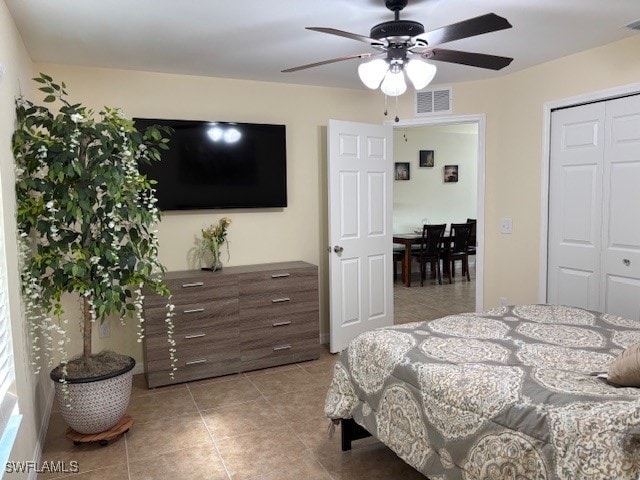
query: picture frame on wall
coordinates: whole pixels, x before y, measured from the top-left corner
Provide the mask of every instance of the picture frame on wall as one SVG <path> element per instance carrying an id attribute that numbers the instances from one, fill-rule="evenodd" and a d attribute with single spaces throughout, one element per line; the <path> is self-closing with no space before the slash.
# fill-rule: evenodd
<path id="1" fill-rule="evenodd" d="M 459 175 L 458 165 L 445 165 L 444 168 L 444 182 L 447 183 L 453 183 L 458 182 L 458 173 Z"/>
<path id="2" fill-rule="evenodd" d="M 399 181 L 410 180 L 410 162 L 395 162 L 395 171 L 394 169 L 395 174 L 394 179 Z"/>
<path id="3" fill-rule="evenodd" d="M 419 167 L 434 167 L 435 159 L 435 154 L 434 150 L 419 150 Z"/>

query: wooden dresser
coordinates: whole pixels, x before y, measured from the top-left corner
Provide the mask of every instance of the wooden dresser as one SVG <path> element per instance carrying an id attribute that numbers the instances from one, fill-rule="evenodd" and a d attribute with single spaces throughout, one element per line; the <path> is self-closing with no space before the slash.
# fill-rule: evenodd
<path id="1" fill-rule="evenodd" d="M 173 295 L 177 369 L 174 373 L 174 379 L 170 378 L 170 363 L 166 327 L 166 299 L 150 293 L 146 294 L 144 301 L 145 333 L 143 341 L 147 382 L 149 388 L 319 358 L 319 344 L 318 270 L 315 265 L 300 261 L 232 267 L 224 267 L 221 271 L 211 272 L 198 270 L 166 273 L 165 280 Z"/>

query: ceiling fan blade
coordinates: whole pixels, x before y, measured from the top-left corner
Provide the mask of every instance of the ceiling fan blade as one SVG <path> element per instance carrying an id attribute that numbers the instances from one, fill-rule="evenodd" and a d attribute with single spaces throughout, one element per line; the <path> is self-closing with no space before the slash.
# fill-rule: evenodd
<path id="1" fill-rule="evenodd" d="M 420 35 L 415 38 L 418 44 L 422 43 L 426 41 L 429 46 L 433 46 L 452 41 L 501 30 L 513 27 L 506 19 L 493 13 L 489 13 L 481 16 L 476 17 L 446 26 Z"/>
<path id="2" fill-rule="evenodd" d="M 383 46 L 386 44 L 378 40 L 368 37 L 361 35 L 332 28 L 320 27 L 306 27 L 306 29 L 324 33 L 326 33 L 343 37 L 363 42 L 369 44 L 373 46 Z"/>
<path id="3" fill-rule="evenodd" d="M 443 49 L 436 48 L 423 53 L 417 54 L 427 59 L 445 62 L 454 63 L 482 68 L 494 70 L 500 70 L 508 65 L 512 62 L 513 58 L 477 53 Z"/>
<path id="4" fill-rule="evenodd" d="M 358 58 L 368 58 L 373 55 L 370 53 L 363 53 L 361 54 L 357 54 L 340 57 L 298 66 L 286 69 L 281 71 L 281 73 L 287 73 L 294 72 L 305 69 L 337 62 Z"/>

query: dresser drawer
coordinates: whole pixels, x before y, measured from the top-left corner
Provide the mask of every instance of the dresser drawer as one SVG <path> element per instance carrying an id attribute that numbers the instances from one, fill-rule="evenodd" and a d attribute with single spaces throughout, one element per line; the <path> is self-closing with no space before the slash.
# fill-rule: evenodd
<path id="1" fill-rule="evenodd" d="M 175 354 L 179 362 L 183 362 L 183 357 L 187 357 L 193 353 L 197 355 L 208 349 L 219 351 L 223 351 L 227 354 L 233 354 L 238 351 L 239 346 L 238 337 L 239 332 L 236 324 L 227 325 L 222 328 L 217 326 L 202 328 L 194 328 L 189 331 L 181 333 L 175 332 L 173 336 L 176 351 Z M 146 338 L 146 343 L 147 359 L 152 362 L 161 360 L 168 359 L 168 349 L 167 334 L 161 335 L 151 335 Z"/>
<path id="2" fill-rule="evenodd" d="M 241 295 L 256 295 L 274 293 L 279 295 L 294 292 L 315 290 L 317 292 L 318 285 L 317 268 L 313 267 L 292 269 L 274 270 L 263 272 L 247 273 L 239 275 L 239 291 Z"/>
<path id="3" fill-rule="evenodd" d="M 237 275 L 221 275 L 217 276 L 214 272 L 205 273 L 187 278 L 180 278 L 166 279 L 165 283 L 169 289 L 172 295 L 171 300 L 176 306 L 201 302 L 205 302 L 218 299 L 238 297 L 238 292 Z M 166 306 L 168 299 L 151 292 L 145 292 L 145 306 Z"/>
<path id="4" fill-rule="evenodd" d="M 247 335 L 254 335 L 256 330 L 261 330 L 264 336 L 278 335 L 277 331 L 288 331 L 290 326 L 297 328 L 303 324 L 310 328 L 314 329 L 319 335 L 319 318 L 317 310 L 309 309 L 309 310 L 286 314 L 256 316 L 249 319 L 241 319 L 239 323 L 240 327 L 240 334 L 242 339 Z"/>
<path id="5" fill-rule="evenodd" d="M 207 302 L 179 305 L 175 307 L 173 319 L 174 327 L 176 332 L 188 331 L 194 328 L 202 328 L 216 325 L 220 328 L 225 328 L 230 325 L 230 322 L 237 322 L 238 318 L 238 298 L 228 298 Z M 145 334 L 161 334 L 166 332 L 166 313 L 167 311 L 165 307 L 154 307 L 144 309 L 145 324 Z"/>
<path id="6" fill-rule="evenodd" d="M 174 335 L 177 362 L 176 367 L 184 367 L 192 364 L 209 363 L 215 359 L 227 359 L 232 360 L 239 357 L 238 328 L 232 328 L 220 329 L 212 326 L 212 328 L 195 330 L 189 333 L 179 334 Z M 170 366 L 169 351 L 166 335 L 154 335 L 145 337 L 145 355 L 148 371 L 168 370 Z M 207 362 L 198 362 L 203 359 Z"/>
<path id="7" fill-rule="evenodd" d="M 152 371 L 149 367 L 146 373 L 147 381 L 149 388 L 208 378 L 240 372 L 240 361 L 239 356 L 233 357 L 221 357 L 218 353 L 211 352 L 210 354 L 204 355 L 194 356 L 184 361 L 180 361 L 174 373 L 172 380 L 169 369 Z"/>
<path id="8" fill-rule="evenodd" d="M 255 325 L 251 328 L 241 328 L 240 343 L 241 351 L 244 355 L 245 351 L 257 348 L 269 347 L 273 348 L 287 344 L 305 338 L 315 338 L 319 343 L 319 336 L 318 319 L 317 314 L 310 313 L 310 314 L 285 317 L 281 320 L 275 321 L 263 322 L 259 325 Z"/>
<path id="9" fill-rule="evenodd" d="M 242 297 L 239 306 L 241 324 L 246 325 L 266 319 L 274 319 L 284 316 L 314 312 L 318 313 L 318 296 L 317 291 L 304 291 L 302 292 L 289 292 L 285 294 L 248 295 Z"/>
<path id="10" fill-rule="evenodd" d="M 243 351 L 241 355 L 241 366 L 244 371 L 252 370 L 290 363 L 299 362 L 318 358 L 320 349 L 319 340 L 317 334 L 313 337 L 301 338 L 287 342 L 275 344 L 267 342 L 267 346 L 258 344 L 249 350 Z"/>

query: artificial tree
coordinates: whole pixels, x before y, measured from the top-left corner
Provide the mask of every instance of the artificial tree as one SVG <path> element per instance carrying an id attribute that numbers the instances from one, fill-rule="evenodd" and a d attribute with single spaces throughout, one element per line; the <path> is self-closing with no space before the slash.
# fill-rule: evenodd
<path id="1" fill-rule="evenodd" d="M 142 321 L 142 288 L 164 295 L 170 294 L 162 280 L 163 267 L 158 259 L 158 242 L 155 227 L 160 218 L 152 183 L 138 171 L 138 163 L 160 160 L 159 150 L 167 148 L 169 130 L 152 127 L 140 133 L 119 109 L 106 107 L 96 117 L 90 108 L 68 101 L 65 83 L 58 84 L 48 75 L 41 73 L 35 80 L 45 94 L 44 103 L 58 102 L 59 108 L 56 112 L 22 98 L 16 100 L 17 127 L 13 136 L 13 151 L 16 165 L 17 221 L 21 247 L 21 277 L 27 319 L 32 339 L 34 365 L 39 369 L 42 352 L 51 366 L 56 349 L 61 356 L 60 377 L 62 382 L 73 376 L 86 377 L 104 374 L 104 367 L 92 350 L 91 334 L 93 322 L 103 322 L 112 314 L 120 317 L 133 316 Z M 69 321 L 66 317 L 62 301 L 64 293 L 76 293 L 83 301 L 83 354 L 69 362 L 67 351 Z M 173 344 L 172 305 L 167 301 L 168 341 Z M 107 369 L 118 369 L 118 365 L 106 365 Z M 141 339 L 142 328 L 139 322 L 138 330 Z"/>

